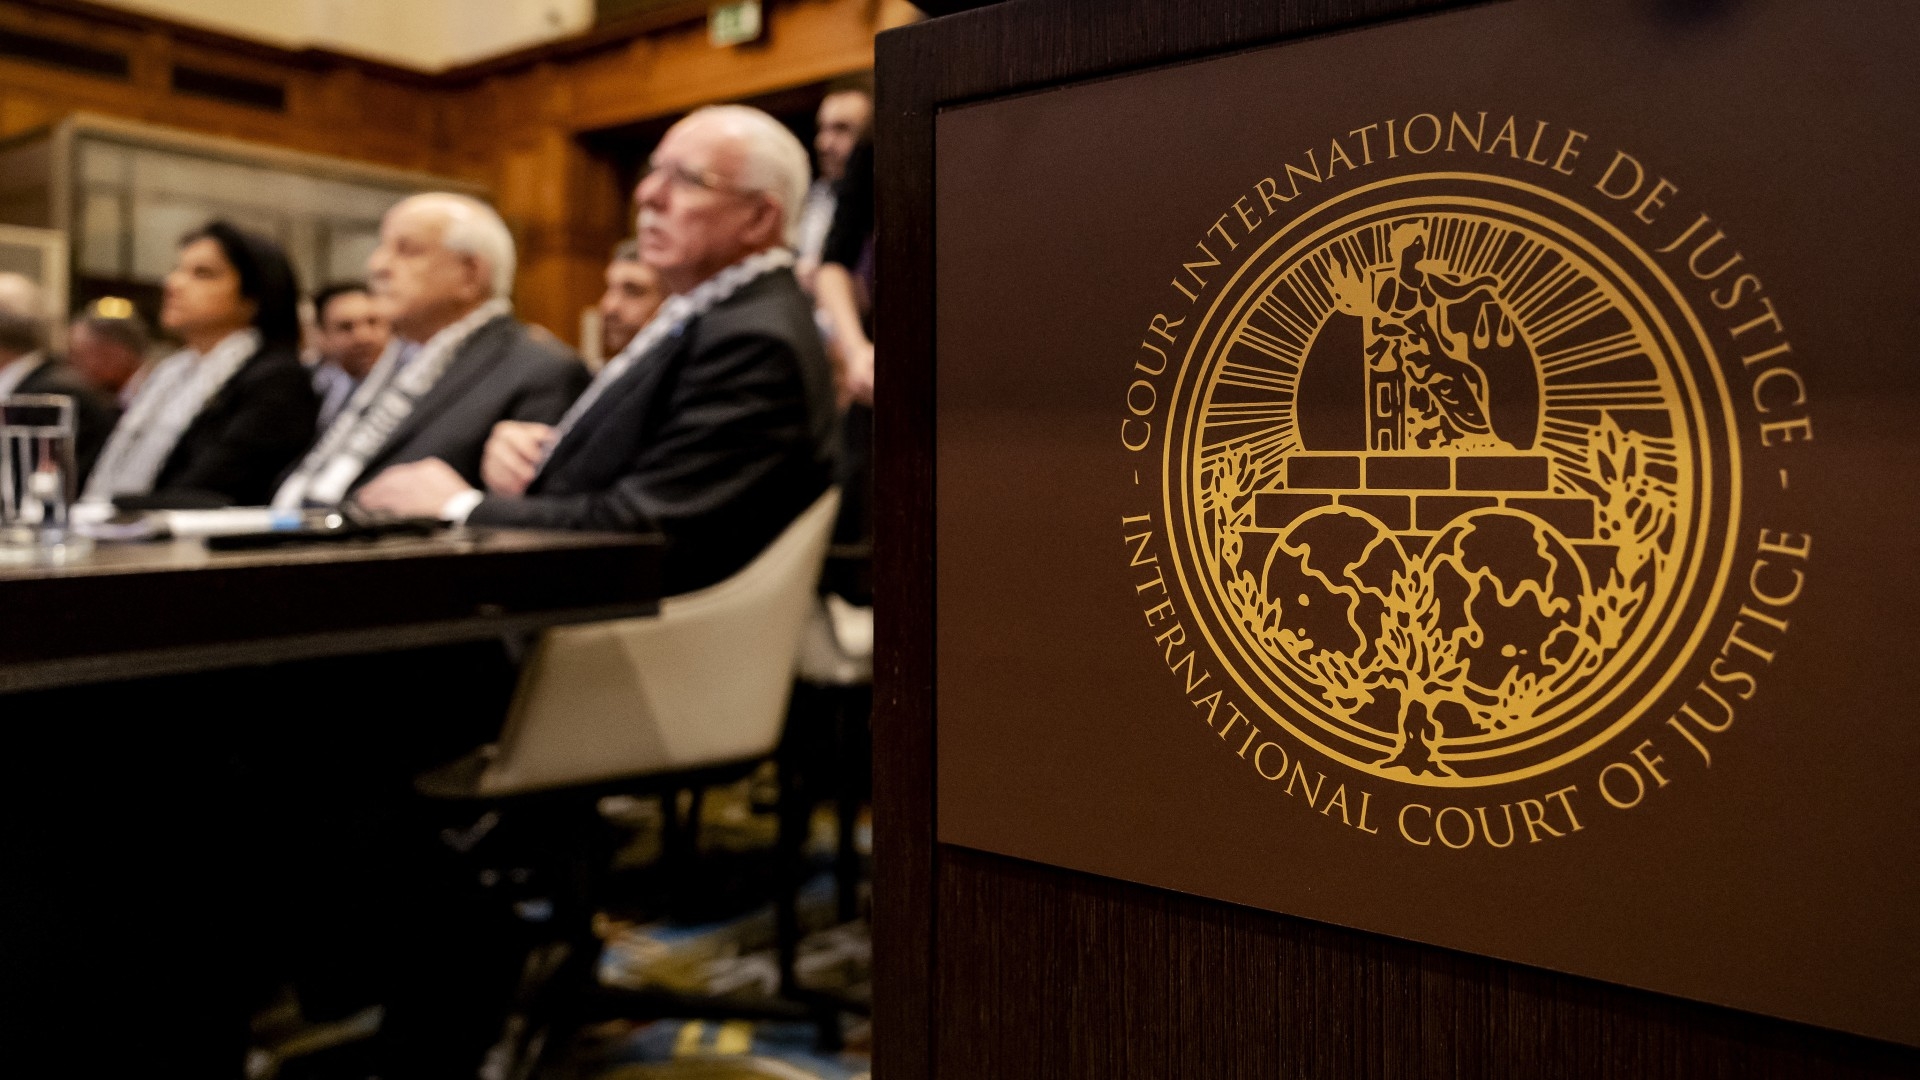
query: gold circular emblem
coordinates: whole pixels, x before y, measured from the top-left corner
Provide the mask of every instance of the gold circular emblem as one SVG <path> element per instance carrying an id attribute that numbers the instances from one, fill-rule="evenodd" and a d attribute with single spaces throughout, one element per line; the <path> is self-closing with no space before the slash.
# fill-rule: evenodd
<path id="1" fill-rule="evenodd" d="M 1547 189 L 1477 174 L 1424 174 L 1370 184 L 1304 213 L 1249 255 L 1202 320 L 1179 370 L 1163 452 L 1165 512 L 1181 585 L 1213 651 L 1242 688 L 1278 724 L 1335 759 L 1387 778 L 1432 785 L 1488 784 L 1537 775 L 1591 751 L 1641 714 L 1694 652 L 1726 581 L 1738 515 L 1738 462 L 1728 390 L 1700 321 L 1654 259 L 1603 219 Z"/>

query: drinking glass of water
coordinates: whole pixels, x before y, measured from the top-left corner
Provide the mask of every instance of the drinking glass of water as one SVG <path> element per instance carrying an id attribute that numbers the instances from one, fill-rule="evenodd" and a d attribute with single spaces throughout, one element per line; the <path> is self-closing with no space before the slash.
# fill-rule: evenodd
<path id="1" fill-rule="evenodd" d="M 0 560 L 15 562 L 59 562 L 92 549 L 92 540 L 74 533 L 69 513 L 78 491 L 75 458 L 75 414 L 72 400 L 64 395 L 14 395 L 0 401 Z"/>

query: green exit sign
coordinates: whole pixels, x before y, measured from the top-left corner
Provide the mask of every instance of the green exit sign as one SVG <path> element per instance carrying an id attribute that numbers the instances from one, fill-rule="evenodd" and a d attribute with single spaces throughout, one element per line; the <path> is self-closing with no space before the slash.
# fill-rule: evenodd
<path id="1" fill-rule="evenodd" d="M 760 37 L 763 27 L 761 0 L 735 0 L 735 2 L 713 4 L 709 10 L 709 40 L 714 47 L 726 47 L 753 41 Z"/>

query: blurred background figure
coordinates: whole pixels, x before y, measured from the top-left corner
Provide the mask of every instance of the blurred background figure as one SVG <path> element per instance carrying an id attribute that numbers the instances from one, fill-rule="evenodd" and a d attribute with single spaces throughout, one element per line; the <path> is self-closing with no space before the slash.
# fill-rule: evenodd
<path id="1" fill-rule="evenodd" d="M 315 388 L 321 399 L 318 429 L 323 431 L 334 421 L 356 388 L 365 379 L 389 343 L 390 331 L 387 317 L 364 282 L 354 281 L 331 284 L 314 294 L 315 341 L 318 358 L 313 372 Z"/>
<path id="2" fill-rule="evenodd" d="M 49 324 L 44 296 L 38 285 L 18 273 L 0 273 L 0 400 L 15 394 L 55 394 L 73 398 L 75 409 L 75 449 L 77 476 L 84 481 L 119 413 L 111 396 L 93 387 L 79 372 L 46 352 Z"/>
<path id="3" fill-rule="evenodd" d="M 822 256 L 847 168 L 856 146 L 870 136 L 873 110 L 871 82 L 863 76 L 833 82 L 818 109 L 814 148 L 817 172 L 801 211 L 796 256 L 796 273 L 803 284 L 811 288 L 815 270 L 822 263 Z"/>
<path id="4" fill-rule="evenodd" d="M 128 304 L 125 314 L 108 314 L 98 304 L 69 324 L 67 361 L 91 385 L 109 396 L 118 408 L 125 408 L 137 390 L 148 364 L 151 341 L 146 325 Z"/>
<path id="5" fill-rule="evenodd" d="M 392 341 L 367 375 L 368 389 L 354 396 L 273 496 L 275 507 L 336 506 L 383 469 L 433 458 L 445 463 L 470 483 L 479 483 L 482 451 L 491 428 L 500 421 L 555 423 L 585 386 L 590 376 L 578 357 L 546 333 L 537 333 L 514 317 L 511 300 L 518 251 L 509 228 L 492 207 L 467 195 L 434 191 L 397 202 L 383 217 L 379 244 L 368 260 L 368 280 L 382 313 L 391 323 Z"/>
<path id="6" fill-rule="evenodd" d="M 159 363 L 142 384 L 109 439 L 86 486 L 83 501 L 178 506 L 257 505 L 265 502 L 274 481 L 311 441 L 319 404 L 309 373 L 298 358 L 297 288 L 290 264 L 277 242 L 216 220 L 182 239 L 174 267 L 165 278 L 161 319 L 163 328 L 182 339 L 186 347 Z"/>
<path id="7" fill-rule="evenodd" d="M 499 527 L 658 531 L 668 538 L 661 574 L 664 590 L 676 594 L 713 584 L 740 569 L 827 487 L 834 461 L 832 379 L 807 299 L 792 275 L 793 208 L 803 201 L 808 174 L 805 148 L 793 133 L 760 109 L 728 104 L 698 109 L 667 131 L 636 188 L 639 254 L 673 295 L 659 315 L 595 376 L 593 386 L 557 424 L 500 423 L 486 445 L 484 492 L 447 463 L 429 460 L 391 467 L 363 487 L 357 499 L 366 508 Z"/>
<path id="8" fill-rule="evenodd" d="M 617 247 L 605 273 L 606 289 L 598 305 L 601 318 L 602 356 L 609 358 L 617 356 L 652 318 L 666 298 L 667 293 L 656 272 L 639 259 L 636 241 L 626 240 Z"/>
<path id="9" fill-rule="evenodd" d="M 819 315 L 837 363 L 842 405 L 871 406 L 873 397 L 874 353 L 871 337 L 874 272 L 874 183 L 872 142 L 862 139 L 853 149 L 842 177 L 834 213 L 813 283 Z"/>
<path id="10" fill-rule="evenodd" d="M 835 363 L 837 398 L 843 412 L 837 480 L 843 494 L 840 520 L 836 524 L 835 541 L 845 544 L 870 544 L 872 535 L 872 459 L 875 352 L 871 338 L 875 273 L 874 238 L 874 164 L 872 140 L 863 138 L 854 146 L 843 175 L 835 213 L 814 282 L 817 313 Z M 860 604 L 871 601 L 863 586 L 854 582 L 829 581 L 831 589 Z"/>

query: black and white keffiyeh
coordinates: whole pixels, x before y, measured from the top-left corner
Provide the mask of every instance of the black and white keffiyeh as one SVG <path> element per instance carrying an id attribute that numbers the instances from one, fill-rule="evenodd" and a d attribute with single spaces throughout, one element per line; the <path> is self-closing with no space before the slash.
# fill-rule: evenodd
<path id="1" fill-rule="evenodd" d="M 82 502 L 109 503 L 116 495 L 150 495 L 156 478 L 183 434 L 209 402 L 261 347 L 261 334 L 251 327 L 229 334 L 204 354 L 186 348 L 156 364 L 111 434 L 86 485 Z"/>
<path id="2" fill-rule="evenodd" d="M 337 505 L 394 433 L 446 371 L 462 345 L 479 327 L 512 310 L 507 300 L 496 297 L 431 336 L 422 346 L 394 339 L 320 439 L 275 494 L 271 505 L 277 509 Z"/>
<path id="3" fill-rule="evenodd" d="M 729 266 L 686 293 L 671 296 L 622 351 L 604 365 L 587 388 L 560 419 L 540 463 L 541 468 L 608 387 L 626 375 L 644 357 L 669 338 L 679 335 L 688 323 L 768 273 L 795 265 L 794 254 L 786 248 L 772 248 L 749 256 Z"/>

